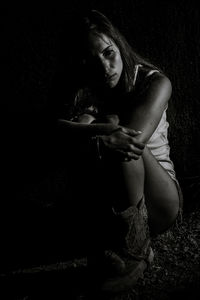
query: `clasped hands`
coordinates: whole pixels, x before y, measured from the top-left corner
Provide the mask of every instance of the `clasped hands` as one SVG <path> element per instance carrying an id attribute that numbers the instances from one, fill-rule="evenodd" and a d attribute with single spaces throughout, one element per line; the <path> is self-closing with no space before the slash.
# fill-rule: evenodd
<path id="1" fill-rule="evenodd" d="M 136 131 L 132 129 L 128 128 L 118 125 L 118 126 L 112 133 L 108 135 L 104 135 L 100 137 L 104 146 L 105 146 L 105 150 L 106 152 L 106 148 L 110 154 L 115 154 L 115 157 L 118 158 L 123 161 L 130 161 L 131 159 L 138 160 L 142 154 L 145 146 L 145 144 L 139 141 L 138 142 L 137 136 L 141 134 L 141 131 Z"/>
<path id="2" fill-rule="evenodd" d="M 131 159 L 138 160 L 142 154 L 145 146 L 145 144 L 139 141 L 137 137 L 141 134 L 141 131 L 137 131 L 133 129 L 125 127 L 120 125 L 119 122 L 120 121 L 118 116 L 114 114 L 110 115 L 106 115 L 103 119 L 99 120 L 88 114 L 85 114 L 80 117 L 79 121 L 80 123 L 84 122 L 89 123 L 104 123 L 113 124 L 113 129 L 110 134 L 102 135 L 99 136 L 101 143 L 101 147 L 102 155 L 105 157 L 113 158 L 117 159 L 121 161 L 130 161 Z"/>

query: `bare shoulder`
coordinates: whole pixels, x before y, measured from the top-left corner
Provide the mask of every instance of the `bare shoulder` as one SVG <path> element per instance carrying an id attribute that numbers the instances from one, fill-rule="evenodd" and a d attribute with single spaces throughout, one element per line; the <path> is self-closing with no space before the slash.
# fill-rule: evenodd
<path id="1" fill-rule="evenodd" d="M 172 85 L 171 81 L 167 76 L 162 73 L 158 72 L 156 72 L 150 77 L 152 77 L 149 84 L 149 89 L 150 89 L 156 93 L 161 93 L 167 97 L 170 97 L 172 92 Z"/>

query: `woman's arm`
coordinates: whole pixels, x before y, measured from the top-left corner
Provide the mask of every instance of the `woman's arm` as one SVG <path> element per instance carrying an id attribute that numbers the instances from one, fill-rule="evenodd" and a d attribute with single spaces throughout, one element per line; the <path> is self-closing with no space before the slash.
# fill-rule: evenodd
<path id="1" fill-rule="evenodd" d="M 169 100 L 172 92 L 172 88 L 170 80 L 165 76 L 159 73 L 155 73 L 148 87 L 141 96 L 140 95 L 133 107 L 127 111 L 127 117 L 125 121 L 124 120 L 122 125 L 130 128 L 134 128 L 137 132 L 139 129 L 142 133 L 136 137 L 136 139 L 146 144 L 155 130 L 162 116 L 163 112 L 166 107 Z"/>
<path id="2" fill-rule="evenodd" d="M 103 150 L 107 150 L 116 152 L 120 153 L 120 157 L 126 157 L 136 159 L 141 155 L 145 145 L 141 142 L 134 138 L 141 133 L 129 128 L 118 125 L 118 118 L 114 117 L 109 118 L 115 121 L 104 123 L 81 123 L 60 119 L 58 121 L 59 126 L 62 130 L 64 137 L 68 138 L 68 142 L 69 140 L 72 147 L 74 145 L 76 149 L 80 148 L 80 144 L 82 150 L 87 152 L 90 151 L 91 139 L 92 137 L 96 137 L 100 138 L 103 143 Z M 65 134 L 68 133 L 68 135 Z"/>
<path id="3" fill-rule="evenodd" d="M 86 136 L 93 137 L 91 136 L 102 135 L 108 135 L 120 127 L 121 126 L 111 123 L 82 123 L 70 121 L 63 119 L 59 119 L 58 122 L 58 126 L 67 132 L 72 134 L 81 135 L 82 137 Z"/>

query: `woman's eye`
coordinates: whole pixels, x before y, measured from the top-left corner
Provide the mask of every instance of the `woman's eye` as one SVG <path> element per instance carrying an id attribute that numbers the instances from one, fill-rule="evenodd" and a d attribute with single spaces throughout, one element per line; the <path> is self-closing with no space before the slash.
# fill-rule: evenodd
<path id="1" fill-rule="evenodd" d="M 112 49 L 108 49 L 110 50 L 106 50 L 104 54 L 105 57 L 109 57 L 113 55 L 114 54 L 114 50 Z"/>

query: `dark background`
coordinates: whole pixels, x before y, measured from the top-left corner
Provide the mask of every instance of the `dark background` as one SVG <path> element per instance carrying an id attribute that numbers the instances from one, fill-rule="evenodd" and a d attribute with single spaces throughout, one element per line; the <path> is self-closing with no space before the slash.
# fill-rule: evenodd
<path id="1" fill-rule="evenodd" d="M 189 1 L 144 1 L 140 0 L 108 1 L 104 0 L 98 1 L 69 1 L 65 5 L 45 6 L 32 4 L 7 8 L 3 9 L 3 33 L 1 37 L 2 86 L 1 105 L 2 134 L 1 139 L 2 157 L 1 220 L 2 260 L 5 268 L 14 268 L 27 264 L 33 264 L 65 258 L 66 254 L 73 255 L 77 254 L 74 248 L 80 250 L 84 243 L 79 224 L 80 219 L 75 209 L 71 210 L 68 205 L 73 197 L 74 192 L 71 185 L 67 165 L 63 164 L 55 129 L 56 112 L 60 104 L 69 101 L 69 96 L 75 85 L 74 83 L 79 70 L 74 69 L 73 42 L 72 36 L 75 31 L 77 14 L 89 8 L 99 9 L 106 14 L 127 38 L 136 51 L 164 70 L 172 82 L 173 88 L 173 94 L 169 104 L 168 119 L 170 123 L 169 136 L 171 148 L 171 154 L 185 197 L 185 211 L 194 210 L 199 204 L 198 198 L 200 187 L 200 161 L 199 157 L 200 119 L 200 101 L 199 97 L 200 87 L 200 66 L 199 62 L 200 54 L 200 11 Z M 59 67 L 60 40 L 65 41 L 66 51 L 66 67 L 62 74 L 62 84 L 56 85 L 60 79 L 57 75 Z M 55 94 L 55 85 L 59 90 Z"/>

